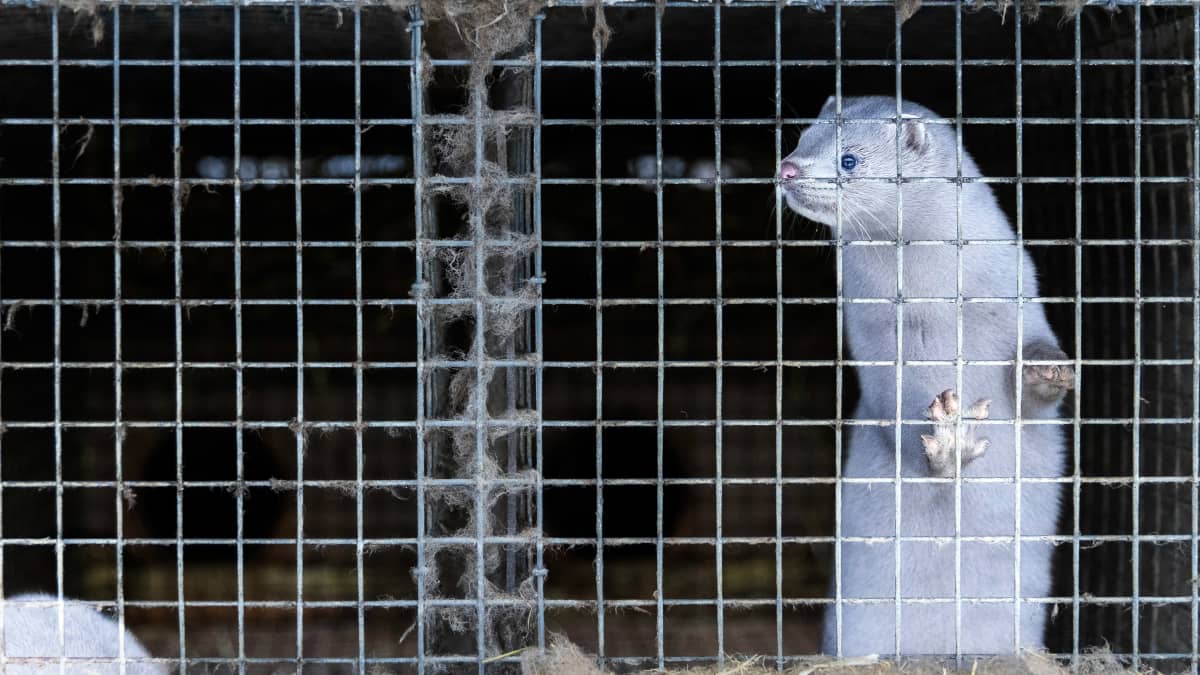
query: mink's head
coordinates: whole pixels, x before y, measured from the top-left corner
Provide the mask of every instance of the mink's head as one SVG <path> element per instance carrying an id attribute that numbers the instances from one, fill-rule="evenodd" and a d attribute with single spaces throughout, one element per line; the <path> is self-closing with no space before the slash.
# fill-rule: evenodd
<path id="1" fill-rule="evenodd" d="M 898 129 L 895 97 L 843 97 L 840 145 L 837 136 L 836 100 L 831 96 L 820 111 L 818 119 L 831 121 L 815 123 L 803 132 L 795 149 L 781 163 L 778 174 L 789 209 L 832 228 L 837 226 L 837 194 L 840 189 L 843 226 L 869 238 L 880 238 L 895 230 L 898 182 L 895 177 L 952 177 L 956 175 L 953 128 L 944 124 L 927 124 L 925 120 L 940 119 L 937 114 L 917 104 L 902 100 Z M 907 183 L 903 194 L 907 200 L 911 191 L 929 183 Z"/>

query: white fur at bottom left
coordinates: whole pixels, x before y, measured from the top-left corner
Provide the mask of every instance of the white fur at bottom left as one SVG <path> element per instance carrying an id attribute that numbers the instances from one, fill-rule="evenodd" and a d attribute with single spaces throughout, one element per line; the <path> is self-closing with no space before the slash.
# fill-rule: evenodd
<path id="1" fill-rule="evenodd" d="M 98 611 L 90 603 L 67 599 L 62 604 L 63 644 L 59 640 L 59 605 L 57 597 L 47 594 L 25 594 L 7 598 L 3 604 L 3 654 L 7 660 L 2 670 L 5 675 L 38 675 L 63 672 L 60 668 L 60 657 L 65 657 L 65 672 L 77 675 L 115 675 L 120 672 L 119 656 L 121 639 L 125 638 L 125 672 L 129 675 L 164 675 L 169 671 L 163 665 L 143 660 L 153 658 L 138 639 L 128 630 L 122 634 L 115 619 Z"/>

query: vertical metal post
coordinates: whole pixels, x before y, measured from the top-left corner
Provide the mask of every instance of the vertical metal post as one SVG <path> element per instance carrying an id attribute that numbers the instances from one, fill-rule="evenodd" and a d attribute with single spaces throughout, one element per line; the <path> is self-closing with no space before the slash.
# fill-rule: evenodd
<path id="1" fill-rule="evenodd" d="M 955 290 L 955 391 L 963 394 L 964 343 L 963 255 L 962 191 L 963 187 L 963 135 L 962 18 L 962 4 L 955 4 L 955 11 L 955 240 L 955 265 L 956 269 Z M 954 490 L 954 637 L 956 665 L 962 666 L 962 489 L 961 462 L 955 457 Z M 1014 547 L 1019 547 L 1019 537 L 1013 540 Z M 1020 88 L 1018 76 L 1017 92 L 1019 97 Z M 1016 351 L 1020 351 L 1019 339 Z"/>
<path id="2" fill-rule="evenodd" d="M 663 245 L 665 237 L 663 162 L 662 24 L 664 8 L 654 10 L 655 161 L 655 190 L 656 244 L 655 251 L 656 273 L 656 320 L 657 344 L 655 434 L 656 470 L 655 583 L 656 594 L 655 625 L 656 668 L 665 669 L 665 592 L 664 565 L 665 543 L 664 504 L 665 500 L 664 475 L 665 415 L 664 406 L 665 384 L 665 334 L 666 328 L 664 296 L 665 292 L 665 253 Z"/>
<path id="3" fill-rule="evenodd" d="M 545 603 L 544 585 L 547 574 L 544 562 L 544 471 L 543 442 L 544 420 L 543 410 L 544 374 L 544 311 L 543 294 L 539 290 L 534 318 L 534 348 L 536 357 L 534 377 L 535 385 L 534 398 L 537 414 L 537 423 L 535 431 L 535 466 L 536 472 L 535 533 L 536 541 L 534 577 L 536 586 L 537 614 L 537 647 L 544 650 L 546 646 Z M 533 156 L 532 160 L 533 178 L 533 230 L 537 245 L 533 253 L 533 271 L 535 281 L 544 282 L 543 256 L 542 183 L 542 33 L 545 14 L 540 11 L 534 18 L 533 109 L 536 121 L 533 130 Z"/>
<path id="4" fill-rule="evenodd" d="M 1140 666 L 1141 579 L 1140 575 L 1141 461 L 1140 457 L 1142 425 L 1141 419 L 1142 341 L 1142 222 L 1141 212 L 1142 200 L 1142 65 L 1142 12 L 1140 3 L 1134 7 L 1134 122 L 1134 151 L 1132 162 L 1134 176 L 1134 270 L 1133 380 L 1132 405 L 1132 474 L 1133 484 L 1131 524 L 1132 531 L 1131 556 L 1132 585 L 1131 590 L 1132 632 L 1131 638 L 1132 664 L 1135 670 Z"/>
<path id="5" fill-rule="evenodd" d="M 124 429 L 122 407 L 123 352 L 122 347 L 122 253 L 123 249 L 122 222 L 123 189 L 120 178 L 121 172 L 120 140 L 122 132 L 119 121 L 120 107 L 120 90 L 119 71 L 120 67 L 119 32 L 114 32 L 113 61 L 113 169 L 112 202 L 114 225 L 113 254 L 113 328 L 114 350 L 113 382 L 114 392 L 114 479 L 116 483 L 114 493 L 115 546 L 116 616 L 119 631 L 123 634 L 125 626 L 124 525 L 124 476 L 123 469 Z M 175 6 L 172 13 L 173 46 L 177 62 L 179 38 L 179 7 Z M 126 671 L 125 653 L 126 649 L 125 641 L 121 640 L 118 646 L 119 672 L 123 675 Z M 174 199 L 178 199 L 178 170 L 175 170 Z M 119 15 L 120 8 L 114 4 L 113 15 Z M 114 20 L 114 31 L 119 31 L 119 27 Z M 179 160 L 177 154 L 175 160 L 177 169 Z"/>
<path id="6" fill-rule="evenodd" d="M 594 245 L 596 290 L 595 299 L 595 342 L 596 346 L 595 393 L 595 448 L 596 514 L 595 519 L 596 537 L 595 566 L 597 633 L 597 654 L 602 668 L 606 657 L 605 623 L 603 509 L 604 505 L 603 454 L 603 384 L 604 378 L 603 357 L 603 310 L 604 304 L 603 281 L 602 176 L 602 65 L 600 45 L 595 43 L 593 58 L 594 152 L 594 194 L 595 224 Z"/>
<path id="7" fill-rule="evenodd" d="M 842 457 L 845 432 L 843 400 L 844 392 L 845 329 L 844 260 L 843 220 L 844 216 L 843 191 L 839 185 L 835 192 L 835 224 L 833 235 L 835 262 L 835 309 L 836 315 L 835 380 L 834 475 L 837 479 L 835 486 L 834 593 L 834 598 L 836 645 L 835 656 L 842 657 L 844 608 L 842 582 L 842 523 L 844 490 Z M 835 75 L 835 156 L 840 157 L 843 146 L 842 106 L 843 102 L 843 0 L 834 0 L 835 33 L 834 53 Z"/>
<path id="8" fill-rule="evenodd" d="M 1200 120 L 1195 119 L 1200 113 L 1200 38 L 1200 2 L 1192 6 L 1193 51 L 1191 81 L 1192 146 L 1189 161 L 1192 177 L 1192 240 L 1191 244 L 1192 266 L 1192 339 L 1191 478 L 1190 500 L 1191 504 L 1190 579 L 1200 578 Z M 1190 664 L 1193 674 L 1200 668 L 1200 591 L 1197 584 L 1191 583 L 1190 632 Z"/>
<path id="9" fill-rule="evenodd" d="M 237 559 L 237 628 L 238 674 L 246 675 L 246 636 L 245 521 L 245 501 L 247 489 L 245 483 L 244 413 L 245 409 L 244 356 L 244 331 L 242 293 L 242 195 L 241 166 L 242 98 L 241 94 L 242 76 L 241 53 L 241 0 L 237 0 L 233 6 L 233 157 L 232 161 L 233 219 L 234 326 L 235 331 L 236 451 Z"/>
<path id="10" fill-rule="evenodd" d="M 61 376 L 62 378 L 62 339 L 61 320 L 62 316 L 61 253 L 62 236 L 60 138 L 60 59 L 58 35 L 58 21 L 61 8 L 57 5 L 53 8 L 52 69 L 53 86 L 52 99 L 53 131 L 52 148 L 52 186 L 54 238 L 53 247 L 53 301 L 52 305 L 53 355 L 53 424 L 55 479 L 55 574 L 58 600 L 57 615 L 59 648 L 64 646 L 64 613 L 63 600 L 64 592 L 63 545 L 63 469 Z M 65 660 L 60 658 L 60 670 L 65 668 Z"/>
<path id="11" fill-rule="evenodd" d="M 182 675 L 187 673 L 185 567 L 184 524 L 184 504 L 185 500 L 183 412 L 183 325 L 183 258 L 180 178 L 182 150 L 181 90 L 179 36 L 177 32 L 173 35 L 172 72 L 173 105 L 172 114 L 173 180 L 172 197 L 173 229 L 173 291 L 175 403 L 174 435 L 175 439 L 176 525 L 176 583 L 179 641 L 179 670 Z M 119 37 L 119 27 L 114 20 L 114 39 Z M 114 19 L 119 16 L 118 5 L 114 4 Z M 117 132 L 114 119 L 114 137 Z"/>
<path id="12" fill-rule="evenodd" d="M 724 516 L 723 497 L 724 489 L 723 429 L 724 407 L 724 340 L 723 253 L 721 119 L 721 3 L 716 1 L 713 5 L 714 14 L 713 76 L 714 84 L 714 152 L 715 284 L 716 363 L 715 368 L 715 536 L 717 652 L 718 663 L 723 665 L 725 656 L 724 595 Z"/>
<path id="13" fill-rule="evenodd" d="M 901 563 L 902 551 L 901 537 L 902 527 L 902 480 L 901 473 L 902 459 L 903 409 L 902 405 L 904 346 L 903 338 L 905 287 L 903 281 L 904 249 L 903 200 L 903 171 L 901 159 L 901 121 L 903 96 L 902 79 L 902 45 L 901 16 L 897 10 L 894 21 L 895 63 L 895 148 L 897 179 L 896 184 L 896 215 L 897 227 L 894 251 L 896 263 L 895 348 L 894 370 L 896 375 L 894 394 L 895 401 L 893 415 L 894 427 L 894 520 L 895 524 L 893 545 L 894 559 L 893 579 L 895 604 L 894 611 L 895 630 L 894 637 L 895 653 L 901 653 L 902 639 Z"/>
<path id="14" fill-rule="evenodd" d="M 783 450 L 783 337 L 784 315 L 783 284 L 783 208 L 782 189 L 776 189 L 774 193 L 775 259 L 775 330 L 776 334 L 774 449 L 775 478 L 774 489 L 775 550 L 774 554 L 775 576 L 775 666 L 778 671 L 784 670 L 783 621 L 783 542 L 782 506 L 783 480 L 782 462 Z M 783 149 L 782 126 L 782 4 L 775 4 L 773 15 L 774 62 L 773 66 L 774 135 L 775 144 L 774 167 L 781 166 Z"/>
<path id="15" fill-rule="evenodd" d="M 1193 35 L 1191 111 L 1192 117 L 1192 145 L 1189 160 L 1192 176 L 1192 251 L 1192 336 L 1191 483 L 1190 498 L 1191 504 L 1190 579 L 1200 578 L 1200 122 L 1195 116 L 1200 114 L 1200 38 L 1200 2 L 1192 6 L 1192 25 Z M 1191 583 L 1190 633 L 1191 669 L 1194 674 L 1200 667 L 1200 591 L 1197 584 Z"/>
<path id="16" fill-rule="evenodd" d="M 416 644 L 418 673 L 424 675 L 426 668 L 425 657 L 427 600 L 426 587 L 429 568 L 426 546 L 427 515 L 426 510 L 427 454 L 427 382 L 433 374 L 427 362 L 426 351 L 430 344 L 427 320 L 430 309 L 426 301 L 430 285 L 428 278 L 432 271 L 432 260 L 427 260 L 425 244 L 429 236 L 425 215 L 425 183 L 427 168 L 425 149 L 423 34 L 423 22 L 420 5 L 415 3 L 410 10 L 408 26 L 411 64 L 409 74 L 411 102 L 414 191 L 414 282 L 411 292 L 416 304 L 415 319 L 416 395 L 415 425 L 416 479 L 416 520 L 417 562 L 414 574 L 416 589 Z"/>
<path id="17" fill-rule="evenodd" d="M 1015 191 L 1016 195 L 1015 230 L 1017 251 L 1016 280 L 1016 338 L 1013 375 L 1014 379 L 1014 523 L 1013 554 L 1014 560 L 1013 601 L 1014 653 L 1021 647 L 1020 622 L 1021 610 L 1022 514 L 1022 436 L 1023 426 L 1022 415 L 1024 324 L 1024 267 L 1023 263 L 1024 245 L 1024 160 L 1023 145 L 1024 141 L 1023 54 L 1024 22 L 1018 19 L 1014 23 L 1015 88 L 1016 176 Z"/>
<path id="18" fill-rule="evenodd" d="M 1083 346 L 1083 273 L 1083 248 L 1082 149 L 1083 145 L 1082 104 L 1084 92 L 1082 86 L 1081 23 L 1083 19 L 1081 14 L 1074 23 L 1073 44 L 1074 48 L 1073 71 L 1075 88 L 1074 101 L 1074 220 L 1075 224 L 1074 251 L 1074 347 L 1075 359 L 1074 368 L 1077 379 L 1077 392 L 1083 387 L 1084 373 L 1082 366 Z M 1082 472 L 1081 468 L 1082 426 L 1080 398 L 1076 395 L 1072 397 L 1072 444 L 1073 466 L 1071 498 L 1072 526 L 1072 668 L 1078 668 L 1080 653 L 1080 594 L 1080 561 Z"/>
<path id="19" fill-rule="evenodd" d="M 294 254 L 296 338 L 295 376 L 296 396 L 296 416 L 293 424 L 296 468 L 296 530 L 295 534 L 296 574 L 296 651 L 297 675 L 304 672 L 304 562 L 305 548 L 304 465 L 307 430 L 304 401 L 305 397 L 303 266 L 303 224 L 302 197 L 303 175 L 301 86 L 302 80 L 301 24 L 302 20 L 300 0 L 292 0 L 293 93 L 293 178 L 295 225 Z"/>
<path id="20" fill-rule="evenodd" d="M 353 188 L 354 199 L 355 313 L 355 421 L 354 428 L 355 450 L 355 498 L 356 520 L 355 544 L 357 635 L 358 642 L 357 661 L 357 672 L 366 672 L 365 582 L 364 559 L 365 555 L 364 532 L 365 511 L 364 500 L 365 459 L 364 454 L 364 359 L 363 280 L 362 167 L 362 5 L 357 3 L 353 6 L 354 114 L 354 165 Z"/>

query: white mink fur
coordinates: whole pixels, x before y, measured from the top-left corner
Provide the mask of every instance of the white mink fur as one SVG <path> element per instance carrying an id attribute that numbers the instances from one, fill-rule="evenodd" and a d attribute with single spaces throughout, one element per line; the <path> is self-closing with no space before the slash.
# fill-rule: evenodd
<path id="1" fill-rule="evenodd" d="M 65 672 L 80 675 L 115 675 L 120 672 L 119 655 L 121 633 L 114 619 L 98 611 L 89 603 L 67 599 L 63 605 L 64 649 L 59 646 L 59 609 L 57 597 L 47 594 L 23 594 L 6 599 L 3 608 L 3 654 L 10 659 L 32 659 L 7 663 L 3 671 L 7 675 L 47 675 L 60 672 L 59 657 L 66 656 Z M 139 660 L 152 658 L 147 650 L 131 632 L 125 630 L 125 672 L 129 675 L 165 675 L 167 669 L 163 665 Z M 48 659 L 43 662 L 33 661 L 34 657 Z"/>
<path id="2" fill-rule="evenodd" d="M 835 184 L 805 179 L 844 176 L 840 235 L 843 240 L 897 241 L 897 189 L 902 189 L 903 241 L 956 238 L 960 221 L 962 240 L 1016 240 L 1014 231 L 987 183 L 962 183 L 960 219 L 957 215 L 955 182 L 855 182 L 854 176 L 896 177 L 897 128 L 894 122 L 842 123 L 841 152 L 836 149 L 834 124 L 813 124 L 780 169 L 789 208 L 836 231 Z M 851 359 L 894 362 L 896 355 L 896 298 L 903 300 L 903 356 L 907 360 L 955 360 L 957 332 L 955 303 L 910 302 L 917 298 L 955 298 L 958 274 L 957 245 L 903 243 L 903 293 L 897 293 L 896 245 L 852 245 L 843 247 L 843 295 L 845 299 L 885 298 L 889 303 L 844 305 L 844 330 Z M 1015 647 L 1042 647 L 1048 605 L 1023 601 L 1014 621 L 1014 550 L 1011 543 L 961 542 L 961 652 L 965 654 L 1011 654 Z M 963 298 L 1008 298 L 1012 301 L 962 305 L 962 358 L 969 360 L 1015 360 L 1018 341 L 1017 296 L 1018 270 L 1025 299 L 1039 295 L 1035 269 L 1027 252 L 1013 245 L 963 245 L 961 252 Z M 955 545 L 951 542 L 904 542 L 900 548 L 901 654 L 952 654 L 956 652 Z M 894 541 L 841 543 L 841 591 L 843 600 L 879 599 L 879 604 L 842 604 L 841 651 L 843 655 L 896 654 L 895 560 Z M 955 126 L 921 121 L 940 118 L 928 108 L 903 101 L 899 143 L 903 177 L 956 177 L 957 169 Z M 961 535 L 1011 537 L 1017 533 L 1014 483 L 961 483 Z M 901 536 L 955 536 L 955 487 L 953 482 L 901 483 Z M 894 483 L 842 484 L 842 537 L 895 537 Z M 848 426 L 844 478 L 895 477 L 896 425 L 881 426 Z M 1014 420 L 1016 400 L 1013 366 L 963 365 L 960 395 L 964 411 L 976 400 L 991 399 L 990 420 Z M 1014 479 L 1017 436 L 1014 423 L 972 425 L 964 413 L 963 427 L 988 443 L 980 456 L 963 462 L 962 476 Z M 903 365 L 899 413 L 904 420 L 927 420 L 933 399 L 946 389 L 958 389 L 955 366 Z M 1064 472 L 1065 444 L 1061 425 L 1021 425 L 1020 470 L 1022 478 L 1060 477 Z M 1063 367 L 1027 366 L 1023 375 L 1022 418 L 1056 418 L 1062 398 L 1073 383 L 1073 371 Z M 853 418 L 894 422 L 897 415 L 895 365 L 856 367 L 862 393 Z M 1056 483 L 1021 483 L 1019 534 L 1056 535 L 1061 489 Z M 1045 597 L 1050 592 L 1052 543 L 1027 540 L 1020 547 L 1020 598 Z M 1025 302 L 1020 341 L 1025 359 L 1065 359 L 1040 304 Z M 930 424 L 907 424 L 899 431 L 901 477 L 937 476 L 925 447 L 932 437 Z M 842 119 L 896 118 L 896 100 L 887 96 L 842 99 Z M 836 611 L 832 604 L 826 610 L 823 651 L 837 653 Z M 964 178 L 982 175 L 964 148 L 960 166 Z M 832 96 L 819 113 L 822 119 L 836 118 Z M 841 157 L 852 153 L 858 164 L 846 172 Z M 941 603 L 912 603 L 903 599 L 948 599 Z M 972 598 L 1000 598 L 1008 601 L 973 603 Z"/>

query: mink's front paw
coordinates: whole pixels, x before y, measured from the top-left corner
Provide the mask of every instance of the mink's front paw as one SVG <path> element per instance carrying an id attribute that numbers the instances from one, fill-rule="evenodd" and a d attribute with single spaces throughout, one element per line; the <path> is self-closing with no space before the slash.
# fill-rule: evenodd
<path id="1" fill-rule="evenodd" d="M 926 413 L 928 418 L 933 422 L 934 434 L 921 436 L 932 475 L 939 477 L 953 477 L 956 473 L 956 467 L 965 465 L 984 454 L 989 444 L 988 439 L 976 436 L 976 425 L 964 424 L 959 428 L 960 412 L 959 397 L 953 389 L 947 389 L 934 398 Z M 979 420 L 987 418 L 991 400 L 981 399 L 966 411 L 967 416 Z"/>
<path id="2" fill-rule="evenodd" d="M 1064 398 L 1067 392 L 1075 387 L 1075 375 L 1073 367 L 1067 364 L 1046 365 L 1042 364 L 1034 365 L 1024 365 L 1023 374 L 1024 396 L 1042 404 L 1056 404 Z M 1051 361 L 1065 361 L 1068 357 L 1061 349 L 1053 345 L 1044 343 L 1035 343 L 1027 346 L 1024 352 L 1024 360 Z"/>

